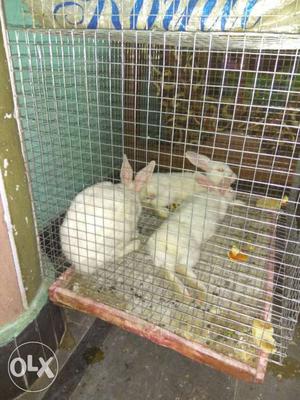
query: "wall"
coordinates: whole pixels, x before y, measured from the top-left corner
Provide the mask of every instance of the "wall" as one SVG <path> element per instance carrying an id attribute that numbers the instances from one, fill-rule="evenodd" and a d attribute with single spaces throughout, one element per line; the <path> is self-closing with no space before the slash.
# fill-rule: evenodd
<path id="1" fill-rule="evenodd" d="M 12 321 L 23 311 L 23 305 L 14 265 L 14 261 L 12 256 L 10 243 L 5 220 L 4 211 L 1 198 L 0 203 L 0 240 L 1 246 L 0 269 L 1 273 L 0 286 L 0 326 Z"/>
<path id="2" fill-rule="evenodd" d="M 31 197 L 28 188 L 28 183 L 16 120 L 13 118 L 14 112 L 14 107 L 12 97 L 11 88 L 3 43 L 3 39 L 1 34 L 0 41 L 0 91 L 1 95 L 0 100 L 0 166 L 2 173 L 4 186 L 12 225 L 13 235 L 17 253 L 18 262 L 20 266 L 22 277 L 27 299 L 29 303 L 32 301 L 41 283 L 41 274 L 37 246 L 36 236 L 34 228 Z"/>

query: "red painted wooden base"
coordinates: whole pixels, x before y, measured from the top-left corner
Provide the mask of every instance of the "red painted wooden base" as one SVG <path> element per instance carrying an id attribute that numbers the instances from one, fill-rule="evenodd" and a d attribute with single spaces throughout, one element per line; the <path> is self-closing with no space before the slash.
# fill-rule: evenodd
<path id="1" fill-rule="evenodd" d="M 265 375 L 268 359 L 268 355 L 263 352 L 261 352 L 256 369 L 246 364 L 214 351 L 203 345 L 190 341 L 171 332 L 118 309 L 98 302 L 90 298 L 75 293 L 67 287 L 70 280 L 74 272 L 71 267 L 49 288 L 49 297 L 56 304 L 69 307 L 92 315 L 115 325 L 123 329 L 146 338 L 159 345 L 170 348 L 195 361 L 205 364 L 225 373 L 227 373 L 237 378 L 250 382 L 262 383 Z M 269 281 L 267 284 L 269 291 L 272 287 L 273 275 L 273 268 L 269 268 Z M 266 308 L 264 316 L 267 321 L 270 317 L 270 312 Z"/>

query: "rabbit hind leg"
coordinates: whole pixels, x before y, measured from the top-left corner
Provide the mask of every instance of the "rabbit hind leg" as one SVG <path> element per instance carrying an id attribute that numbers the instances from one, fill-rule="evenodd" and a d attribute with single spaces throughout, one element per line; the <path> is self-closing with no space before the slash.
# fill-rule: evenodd
<path id="1" fill-rule="evenodd" d="M 173 283 L 179 293 L 185 296 L 192 298 L 191 294 L 181 280 L 176 276 L 174 272 L 166 269 L 165 271 L 165 275 L 167 279 Z"/>
<path id="2" fill-rule="evenodd" d="M 160 207 L 156 209 L 156 212 L 160 218 L 165 219 L 167 219 L 169 215 L 169 211 L 167 207 Z"/>
<path id="3" fill-rule="evenodd" d="M 118 246 L 118 252 L 120 255 L 120 257 L 123 257 L 134 251 L 137 251 L 139 248 L 141 244 L 139 239 L 134 239 L 124 245 L 122 242 L 122 244 Z"/>
<path id="4" fill-rule="evenodd" d="M 195 274 L 192 269 L 185 265 L 177 265 L 176 268 L 176 272 L 184 277 L 185 281 L 186 281 L 188 286 L 196 290 L 196 298 L 202 302 L 204 302 L 206 297 L 206 287 L 200 282 Z"/>

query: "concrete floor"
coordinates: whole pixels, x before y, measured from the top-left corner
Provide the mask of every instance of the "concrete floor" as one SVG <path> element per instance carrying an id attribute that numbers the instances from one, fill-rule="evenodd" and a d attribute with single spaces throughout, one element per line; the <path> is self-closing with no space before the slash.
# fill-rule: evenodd
<path id="1" fill-rule="evenodd" d="M 207 367 L 191 361 L 173 351 L 156 345 L 144 339 L 122 331 L 113 327 L 100 347 L 103 352 L 95 352 L 95 357 L 91 356 L 89 360 L 89 364 L 73 394 L 69 398 L 73 400 L 126 400 L 155 400 L 159 399 L 170 400 L 300 400 L 300 325 L 298 325 L 294 343 L 290 346 L 290 356 L 285 367 L 270 367 L 264 385 L 253 385 L 238 381 Z"/>

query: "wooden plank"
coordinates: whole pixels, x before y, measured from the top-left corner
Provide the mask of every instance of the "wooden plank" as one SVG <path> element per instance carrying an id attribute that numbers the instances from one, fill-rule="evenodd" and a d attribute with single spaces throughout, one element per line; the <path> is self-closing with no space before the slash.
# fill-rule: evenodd
<path id="1" fill-rule="evenodd" d="M 253 151 L 242 151 L 242 146 L 241 141 L 233 139 L 231 143 L 231 147 L 228 150 L 224 147 L 218 147 L 216 142 L 215 147 L 201 146 L 197 148 L 198 152 L 214 158 L 212 159 L 228 163 L 241 180 L 253 181 L 267 185 L 280 185 L 284 186 L 291 185 L 295 173 L 296 161 L 288 157 L 282 158 L 271 155 L 263 154 L 257 154 Z M 169 144 L 150 143 L 147 147 L 144 139 L 136 138 L 133 144 L 133 139 L 129 136 L 126 140 L 126 148 L 129 149 L 134 145 L 136 146 L 134 154 L 136 165 L 136 170 L 142 168 L 148 160 L 154 160 L 160 165 L 160 171 L 180 170 L 183 168 L 194 170 L 194 166 L 184 159 L 184 152 L 188 150 L 195 151 L 195 147 L 182 144 L 174 144 L 171 153 Z M 129 160 L 133 156 L 129 150 Z"/>
<path id="2" fill-rule="evenodd" d="M 162 125 L 160 129 L 161 137 L 148 140 L 144 136 L 146 129 L 142 100 L 147 94 L 143 94 L 141 81 L 148 78 L 146 71 L 149 66 L 149 55 L 147 47 L 132 45 L 128 45 L 124 51 L 125 69 L 124 150 L 133 163 L 136 170 L 141 168 L 152 159 L 159 163 L 161 172 L 172 169 L 191 168 L 190 164 L 183 159 L 184 151 L 189 150 L 196 150 L 216 160 L 227 162 L 242 180 L 253 181 L 264 184 L 267 190 L 270 185 L 292 186 L 297 158 L 300 152 L 298 127 L 296 123 L 299 112 L 297 111 L 299 95 L 295 97 L 290 96 L 287 110 L 269 107 L 266 121 L 266 106 L 255 104 L 249 108 L 249 91 L 255 90 L 247 84 L 250 75 L 257 72 L 272 71 L 276 63 L 271 62 L 275 56 L 267 55 L 258 62 L 257 54 L 250 54 L 245 56 L 243 67 L 245 69 L 240 86 L 235 88 L 238 92 L 238 104 L 234 109 L 235 91 L 232 95 L 231 106 L 226 108 L 226 116 L 216 113 L 219 102 L 219 93 L 215 93 L 213 87 L 207 82 L 207 89 L 214 92 L 204 95 L 203 90 L 197 93 L 195 82 L 191 83 L 191 69 L 184 68 L 191 63 L 192 52 L 183 52 L 178 68 L 178 55 L 173 47 L 159 48 L 152 50 L 152 62 L 158 70 L 165 64 L 164 74 L 168 69 L 168 74 L 163 79 L 168 83 L 157 97 L 157 102 L 162 101 Z M 205 82 L 203 75 L 207 69 L 208 52 L 195 53 L 194 68 L 194 77 L 201 72 L 197 80 Z M 224 68 L 225 56 L 217 53 L 210 54 L 210 63 L 216 70 L 208 71 L 213 84 Z M 196 115 L 203 115 L 203 121 L 197 116 L 200 125 L 193 130 L 189 123 L 177 121 L 168 121 L 172 116 L 183 117 L 190 102 L 189 114 L 193 115 L 193 107 L 198 110 Z M 241 54 L 228 55 L 231 73 L 240 68 Z M 173 92 L 169 90 L 170 83 L 178 82 L 176 104 L 174 104 L 175 88 Z M 221 131 L 222 117 L 227 121 L 227 128 Z M 280 58 L 277 62 L 277 71 L 285 60 Z M 187 93 L 184 97 L 178 94 L 182 89 Z M 195 91 L 190 98 L 190 87 Z M 158 80 L 157 76 L 151 76 L 152 80 Z M 185 102 L 186 106 L 180 106 L 180 102 Z M 197 144 L 201 135 L 201 145 Z M 170 101 L 170 106 L 165 105 Z"/>
<path id="3" fill-rule="evenodd" d="M 267 355 L 262 352 L 260 356 L 257 369 L 253 368 L 248 365 L 218 353 L 204 346 L 181 337 L 167 330 L 120 310 L 75 293 L 66 287 L 72 276 L 73 271 L 70 267 L 49 289 L 49 299 L 57 305 L 66 306 L 102 319 L 119 327 L 125 330 L 143 337 L 159 345 L 172 349 L 189 358 L 197 362 L 207 365 L 232 376 L 250 383 L 263 383 L 267 365 Z"/>

